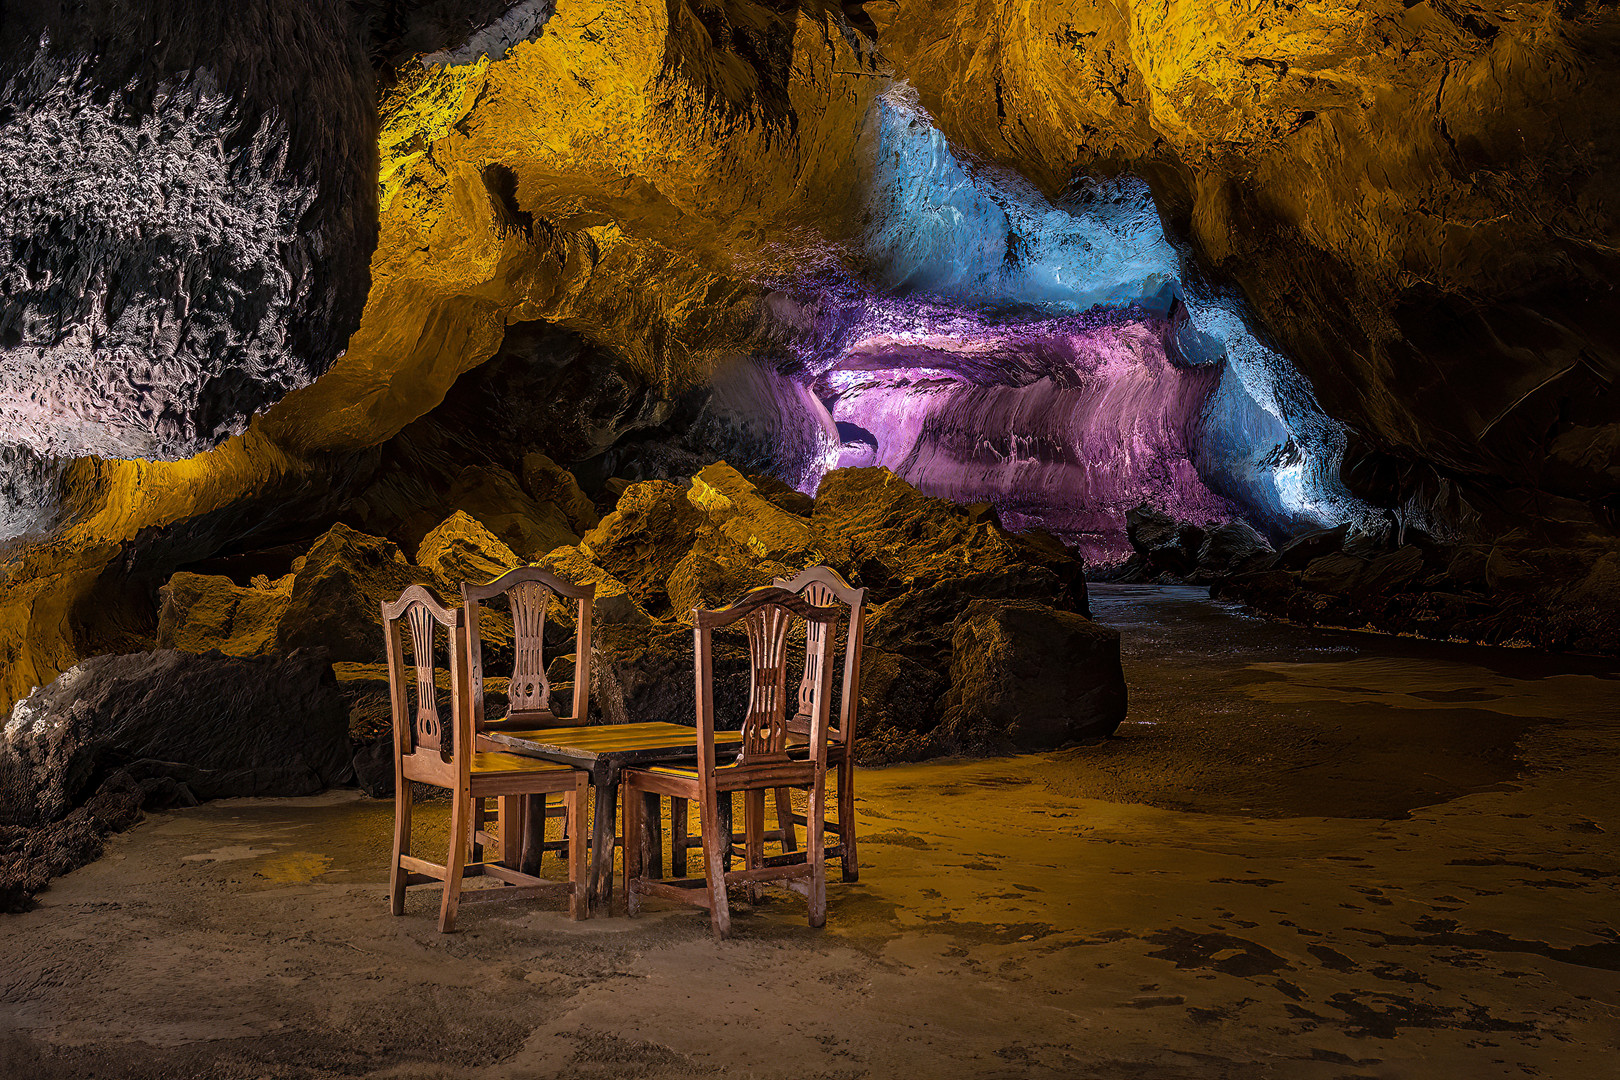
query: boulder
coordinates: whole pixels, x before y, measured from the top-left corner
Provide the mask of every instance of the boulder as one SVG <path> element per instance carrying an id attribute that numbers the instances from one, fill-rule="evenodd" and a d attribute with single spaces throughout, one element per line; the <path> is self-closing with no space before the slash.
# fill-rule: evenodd
<path id="1" fill-rule="evenodd" d="M 1001 528 L 988 506 L 972 508 L 924 495 L 883 467 L 833 470 L 822 479 L 812 516 L 819 547 L 829 565 L 871 590 L 877 603 L 906 590 L 971 573 L 992 571 L 1030 562 L 1050 568 L 1071 588 L 1073 606 L 1084 608 L 1083 566 L 1071 553 L 1040 538 L 1019 538 Z"/>
<path id="2" fill-rule="evenodd" d="M 1407 544 L 1371 560 L 1360 586 L 1365 592 L 1378 595 L 1389 595 L 1400 591 L 1415 581 L 1424 570 L 1425 558 L 1423 550 L 1414 544 Z"/>
<path id="3" fill-rule="evenodd" d="M 1197 554 L 1196 566 L 1188 580 L 1207 581 L 1219 576 L 1242 572 L 1272 554 L 1273 550 L 1267 539 L 1245 521 L 1235 520 L 1209 530 Z"/>
<path id="4" fill-rule="evenodd" d="M 948 667 L 944 652 L 921 660 L 868 645 L 863 651 L 859 710 L 857 714 L 856 757 L 863 765 L 918 760 L 944 752 L 936 737 L 940 714 L 938 701 L 949 686 Z"/>
<path id="5" fill-rule="evenodd" d="M 956 621 L 975 600 L 1029 600 L 1052 606 L 1062 606 L 1065 590 L 1055 574 L 1043 567 L 1017 564 L 997 570 L 964 574 L 909 591 L 881 605 L 868 607 L 865 640 L 871 646 L 930 662 L 949 653 Z"/>
<path id="6" fill-rule="evenodd" d="M 599 516 L 589 497 L 584 494 L 573 474 L 542 453 L 535 452 L 525 455 L 522 464 L 522 484 L 537 503 L 553 505 L 561 512 L 572 532 L 582 535 L 599 524 Z"/>
<path id="7" fill-rule="evenodd" d="M 594 584 L 596 588 L 593 603 L 593 622 L 599 626 L 619 623 L 649 624 L 650 618 L 624 584 L 588 557 L 580 545 L 557 549 L 539 558 L 535 564 L 577 584 Z M 565 611 L 560 604 L 554 606 L 554 616 L 567 626 L 572 626 L 573 618 L 571 607 Z"/>
<path id="8" fill-rule="evenodd" d="M 121 768 L 138 780 L 168 777 L 199 798 L 308 795 L 322 790 L 346 776 L 351 756 L 346 711 L 326 650 L 302 649 L 283 655 L 246 658 L 170 650 L 89 658 L 16 704 L 0 738 L 0 780 L 0 823 L 33 826 L 61 819 L 93 792 L 110 772 Z"/>
<path id="9" fill-rule="evenodd" d="M 1332 527 L 1304 533 L 1285 544 L 1278 552 L 1274 568 L 1287 570 L 1302 570 L 1311 562 L 1326 555 L 1341 551 L 1350 528 L 1349 522 Z"/>
<path id="10" fill-rule="evenodd" d="M 1306 566 L 1301 575 L 1302 586 L 1311 591 L 1344 598 L 1354 597 L 1362 591 L 1364 579 L 1371 564 L 1365 559 L 1336 552 L 1316 558 Z"/>
<path id="11" fill-rule="evenodd" d="M 333 661 L 378 662 L 384 660 L 384 641 L 381 629 L 380 603 L 395 600 L 411 584 L 436 585 L 434 575 L 408 563 L 396 545 L 389 540 L 360 533 L 339 523 L 315 542 L 308 555 L 296 561 L 289 601 L 278 627 L 276 645 L 282 652 L 310 646 L 326 646 Z"/>
<path id="12" fill-rule="evenodd" d="M 523 559 L 531 560 L 556 548 L 579 543 L 579 537 L 572 529 L 570 520 L 562 509 L 548 502 L 538 502 L 525 491 L 515 476 L 504 469 L 491 465 L 477 465 L 464 468 L 452 484 L 448 493 L 448 505 L 464 510 L 478 520 Z"/>
<path id="13" fill-rule="evenodd" d="M 707 524 L 708 517 L 689 502 L 682 487 L 669 481 L 655 480 L 629 484 L 615 509 L 584 537 L 579 546 L 585 557 L 624 583 L 645 610 L 662 618 L 671 610 L 667 589 L 669 575 L 692 548 L 699 528 Z"/>
<path id="14" fill-rule="evenodd" d="M 614 724 L 657 720 L 696 726 L 694 635 L 689 627 L 668 623 L 638 626 L 622 624 L 604 627 L 594 640 L 591 704 L 593 722 Z M 739 728 L 747 704 L 749 660 L 746 643 L 737 635 L 715 634 L 714 680 L 717 728 Z"/>
<path id="15" fill-rule="evenodd" d="M 723 461 L 704 467 L 695 477 L 686 494 L 689 501 L 707 516 L 710 522 L 725 536 L 754 553 L 758 558 L 801 566 L 813 565 L 821 560 L 809 522 L 781 508 L 763 497 L 753 483 Z"/>
<path id="16" fill-rule="evenodd" d="M 272 650 L 276 644 L 279 625 L 290 604 L 294 575 L 288 574 L 273 583 L 260 576 L 251 587 L 239 587 L 227 576 L 178 572 L 159 591 L 159 611 L 156 644 L 161 649 L 180 649 L 192 652 L 205 652 L 215 648 L 233 657 L 257 655 Z"/>
<path id="17" fill-rule="evenodd" d="M 678 622 L 690 623 L 690 613 L 695 608 L 712 609 L 722 607 L 734 601 L 750 589 L 771 584 L 774 574 L 741 560 L 720 560 L 703 551 L 696 549 L 686 555 L 670 574 L 667 585 L 673 616 Z"/>
<path id="18" fill-rule="evenodd" d="M 1194 524 L 1175 520 L 1170 515 L 1146 503 L 1127 511 L 1127 536 L 1132 547 L 1142 558 L 1151 572 L 1160 573 L 1166 572 L 1184 577 L 1192 572 L 1198 561 L 1199 553 L 1205 539 L 1205 530 Z"/>
<path id="19" fill-rule="evenodd" d="M 418 549 L 415 563 L 423 569 L 432 572 L 449 597 L 458 596 L 461 583 L 485 584 L 522 562 L 512 550 L 481 523 L 465 512 L 458 510 L 425 536 Z"/>
<path id="20" fill-rule="evenodd" d="M 750 474 L 746 477 L 755 487 L 761 496 L 781 509 L 800 517 L 809 518 L 812 514 L 814 507 L 814 499 L 789 485 L 776 477 L 766 474 Z"/>
<path id="21" fill-rule="evenodd" d="M 1112 734 L 1126 716 L 1127 693 L 1120 661 L 1119 634 L 1084 617 L 1030 601 L 975 600 L 955 623 L 949 689 L 940 702 L 944 712 L 934 739 L 945 748 L 970 753 L 1050 749 L 1075 740 Z"/>

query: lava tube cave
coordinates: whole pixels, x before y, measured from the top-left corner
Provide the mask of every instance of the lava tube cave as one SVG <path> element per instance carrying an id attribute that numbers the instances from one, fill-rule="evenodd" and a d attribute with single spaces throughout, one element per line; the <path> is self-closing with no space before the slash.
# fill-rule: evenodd
<path id="1" fill-rule="evenodd" d="M 739 0 L 20 0 L 0 12 L 0 694 L 0 1079 L 410 1077 L 1055 1077 L 1309 1080 L 1608 1075 L 1620 1026 L 1620 666 L 1619 9 L 1608 3 L 1373 0 L 1317 5 Z"/>

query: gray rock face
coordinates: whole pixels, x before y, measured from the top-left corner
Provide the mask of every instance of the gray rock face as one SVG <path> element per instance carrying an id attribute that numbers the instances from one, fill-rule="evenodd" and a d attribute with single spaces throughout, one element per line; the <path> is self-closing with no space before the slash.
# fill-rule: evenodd
<path id="1" fill-rule="evenodd" d="M 196 797 L 308 795 L 332 785 L 347 771 L 351 757 L 346 713 L 326 650 L 300 650 L 251 658 L 169 651 L 93 657 L 16 704 L 0 738 L 0 823 L 33 827 L 63 818 L 113 770 L 124 769 L 137 780 L 164 777 L 178 781 Z"/>
<path id="2" fill-rule="evenodd" d="M 109 0 L 90 13 L 44 8 L 11 21 L 0 44 L 0 234 L 10 238 L 0 249 L 0 439 L 59 456 L 178 458 L 197 453 L 242 430 L 251 415 L 327 370 L 358 323 L 376 231 L 373 77 L 356 32 L 340 6 L 313 0 L 216 6 L 192 2 L 140 3 Z"/>

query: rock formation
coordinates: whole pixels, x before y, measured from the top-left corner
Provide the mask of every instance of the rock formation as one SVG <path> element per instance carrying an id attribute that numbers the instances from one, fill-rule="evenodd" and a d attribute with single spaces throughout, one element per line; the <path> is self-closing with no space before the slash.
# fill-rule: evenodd
<path id="1" fill-rule="evenodd" d="M 757 497 L 792 516 L 837 466 L 885 464 L 916 493 L 978 504 L 930 555 L 862 544 L 868 526 L 832 485 L 808 516 L 821 553 L 928 611 L 954 551 L 999 582 L 1078 610 L 1062 559 L 1005 539 L 990 522 L 1046 528 L 1104 562 L 1128 555 L 1126 512 L 1141 503 L 1207 530 L 1203 544 L 1156 548 L 1191 575 L 1238 577 L 1250 555 L 1325 527 L 1379 540 L 1343 553 L 1373 563 L 1416 534 L 1431 538 L 1418 586 L 1443 569 L 1462 599 L 1537 613 L 1531 641 L 1608 649 L 1620 468 L 1613 319 L 1616 11 L 1605 4 L 1371 4 L 1236 12 L 1207 2 L 803 5 L 434 0 L 417 4 L 104 0 L 30 5 L 0 31 L 0 543 L 0 696 L 17 701 L 87 656 L 144 650 L 178 632 L 159 607 L 196 609 L 195 640 L 251 650 L 271 622 L 284 648 L 330 604 L 369 602 L 361 577 L 436 576 L 354 538 L 372 536 L 414 556 L 445 519 L 462 510 L 518 559 L 565 558 L 621 590 L 603 598 L 635 632 L 788 562 L 728 509 L 629 484 L 684 481 L 720 457 L 782 483 Z M 943 691 L 912 655 L 885 650 L 871 673 L 920 718 Z M 337 523 L 352 531 L 327 579 L 290 564 Z M 1312 582 L 1406 588 L 1335 562 Z M 358 629 L 339 662 L 374 663 Z M 700 539 L 683 546 L 652 534 L 690 528 Z"/>

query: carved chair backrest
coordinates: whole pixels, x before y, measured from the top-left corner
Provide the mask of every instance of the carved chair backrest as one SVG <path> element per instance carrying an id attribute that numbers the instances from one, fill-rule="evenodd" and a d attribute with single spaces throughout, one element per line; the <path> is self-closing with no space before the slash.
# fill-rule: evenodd
<path id="1" fill-rule="evenodd" d="M 440 762 L 467 766 L 466 756 L 459 751 L 471 741 L 471 726 L 464 705 L 466 643 L 464 610 L 447 608 L 426 586 L 414 585 L 406 589 L 397 601 L 381 603 L 390 698 L 397 757 L 404 759 L 425 751 Z M 445 632 L 449 670 L 450 698 L 447 712 L 440 706 L 436 681 L 435 645 L 441 627 Z M 408 628 L 410 663 L 415 672 L 414 689 L 407 678 L 406 641 Z"/>
<path id="2" fill-rule="evenodd" d="M 816 565 L 790 578 L 776 578 L 773 585 L 800 596 L 816 606 L 834 606 L 841 603 L 847 611 L 843 670 L 838 713 L 829 732 L 831 741 L 853 745 L 859 697 L 861 662 L 864 639 L 864 588 L 854 588 L 830 567 Z M 835 631 L 835 626 L 805 621 L 805 664 L 799 688 L 796 715 L 789 719 L 789 730 L 800 735 L 808 734 L 810 717 L 815 704 L 814 694 L 821 675 L 813 661 L 821 637 Z"/>
<path id="3" fill-rule="evenodd" d="M 522 566 L 508 571 L 486 585 L 462 584 L 461 591 L 466 612 L 473 728 L 481 732 L 492 726 L 542 728 L 586 723 L 588 713 L 594 584 L 579 585 L 538 567 Z M 504 595 L 513 619 L 514 666 L 508 688 L 509 715 L 492 723 L 485 720 L 480 619 L 483 601 Z M 554 597 L 572 599 L 576 604 L 575 667 L 572 716 L 558 717 L 550 706 L 551 692 L 544 654 L 544 636 L 549 606 Z"/>
<path id="4" fill-rule="evenodd" d="M 694 625 L 700 774 L 706 785 L 711 783 L 715 769 L 713 668 L 713 631 L 742 622 L 747 634 L 750 652 L 750 696 L 742 727 L 741 749 L 734 763 L 726 768 L 789 762 L 786 680 L 788 630 L 795 617 L 824 628 L 843 617 L 838 608 L 813 605 L 801 596 L 777 587 L 754 588 L 728 607 L 716 610 L 694 609 L 692 616 Z M 818 636 L 812 651 L 820 674 L 810 718 L 811 762 L 816 770 L 824 769 L 831 696 L 830 635 L 824 632 Z"/>

